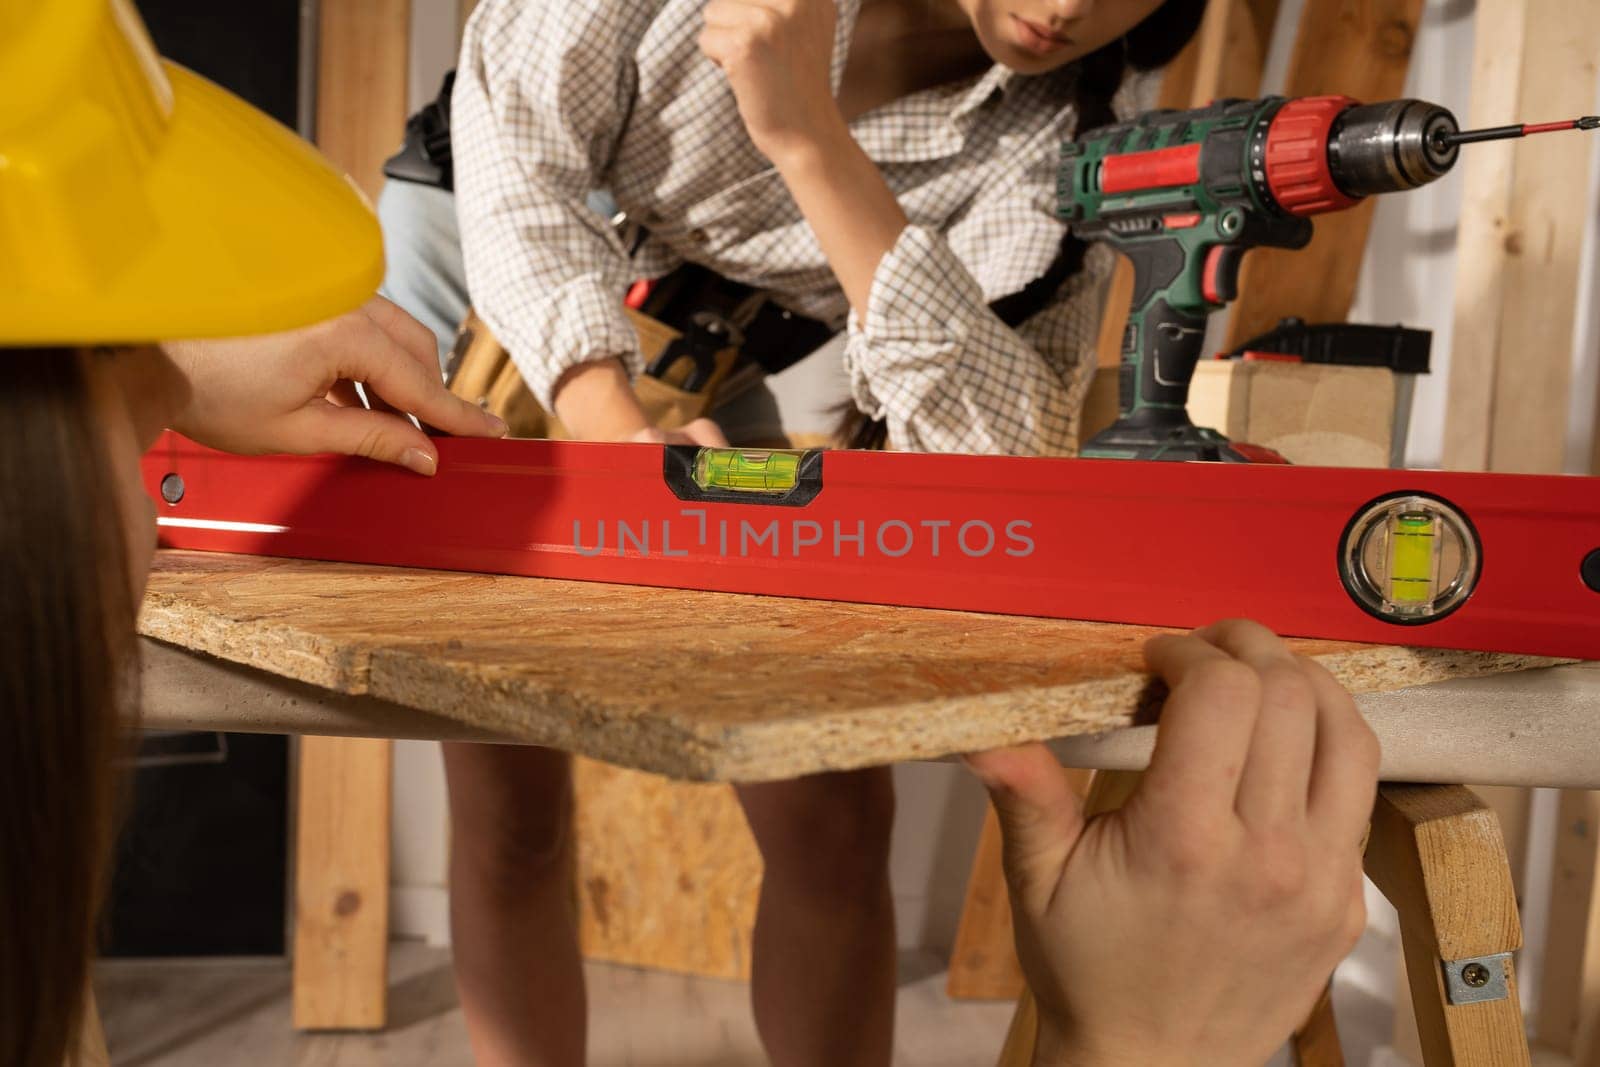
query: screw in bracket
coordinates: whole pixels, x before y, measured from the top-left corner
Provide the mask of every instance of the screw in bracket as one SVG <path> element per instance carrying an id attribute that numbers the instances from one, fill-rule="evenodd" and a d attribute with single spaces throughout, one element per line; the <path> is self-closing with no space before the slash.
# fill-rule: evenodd
<path id="1" fill-rule="evenodd" d="M 1447 1000 L 1451 1006 L 1500 1000 L 1509 997 L 1507 970 L 1510 960 L 1510 953 L 1499 953 L 1480 957 L 1460 959 L 1452 961 L 1441 961 L 1445 980 Z"/>

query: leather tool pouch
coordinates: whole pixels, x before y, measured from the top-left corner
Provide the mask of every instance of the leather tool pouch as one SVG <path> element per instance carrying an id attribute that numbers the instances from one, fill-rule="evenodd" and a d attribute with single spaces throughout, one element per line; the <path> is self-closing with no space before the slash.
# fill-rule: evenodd
<path id="1" fill-rule="evenodd" d="M 634 390 L 647 416 L 661 429 L 675 429 L 710 412 L 720 388 L 739 359 L 740 331 L 718 317 L 696 321 L 689 337 L 629 307 L 626 312 L 636 329 L 648 372 L 635 379 Z M 446 381 L 452 392 L 500 416 L 509 424 L 511 436 L 560 439 L 571 437 L 554 413 L 547 411 L 531 393 L 508 354 L 474 312 L 469 312 L 456 337 Z"/>

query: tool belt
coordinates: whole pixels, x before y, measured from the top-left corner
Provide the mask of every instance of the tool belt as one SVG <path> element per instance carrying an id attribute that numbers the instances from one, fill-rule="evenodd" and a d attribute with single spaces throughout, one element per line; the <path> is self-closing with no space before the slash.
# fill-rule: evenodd
<path id="1" fill-rule="evenodd" d="M 393 179 L 417 183 L 453 191 L 453 160 L 450 141 L 451 107 L 455 70 L 446 73 L 437 98 L 407 119 L 401 150 L 386 161 L 383 168 L 386 176 Z"/>
<path id="2" fill-rule="evenodd" d="M 703 267 L 691 263 L 652 283 L 636 283 L 624 306 L 638 336 L 646 371 L 634 381 L 634 390 L 647 416 L 658 428 L 673 429 L 704 416 L 715 406 L 722 386 L 736 374 L 756 369 L 770 375 L 791 366 L 827 341 L 834 331 L 822 322 L 780 308 L 759 291 L 728 280 Z M 506 419 L 512 436 L 562 438 L 571 436 L 555 414 L 545 409 L 529 390 L 509 355 L 475 313 L 470 311 L 456 338 L 445 374 L 449 390 Z"/>
<path id="3" fill-rule="evenodd" d="M 634 382 L 642 406 L 659 428 L 676 428 L 711 411 L 722 383 L 754 363 L 766 374 L 776 374 L 820 347 L 835 332 L 822 322 L 780 308 L 759 291 L 722 277 L 700 265 L 686 264 L 658 281 L 636 283 L 627 298 L 628 313 L 639 335 L 647 371 Z M 559 420 L 532 396 L 509 357 L 477 315 L 470 310 L 458 333 L 446 372 L 447 385 L 455 393 L 484 406 L 507 421 L 514 437 L 568 437 Z M 453 160 L 450 137 L 454 69 L 446 74 L 437 98 L 408 120 L 402 150 L 384 164 L 387 177 L 453 191 Z M 1003 323 L 1014 328 L 1047 306 L 1062 283 L 1080 267 L 1087 246 L 1067 233 L 1050 268 L 1022 289 L 990 304 Z M 849 434 L 851 447 L 884 447 L 886 433 L 882 420 L 868 420 Z M 627 222 L 621 215 L 612 224 Z"/>

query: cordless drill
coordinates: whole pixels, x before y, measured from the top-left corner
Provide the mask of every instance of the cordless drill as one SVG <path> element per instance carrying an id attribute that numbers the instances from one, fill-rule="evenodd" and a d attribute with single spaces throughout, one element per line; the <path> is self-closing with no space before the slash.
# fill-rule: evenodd
<path id="1" fill-rule="evenodd" d="M 1456 163 L 1460 144 L 1568 129 L 1600 129 L 1600 118 L 1462 132 L 1448 109 L 1413 99 L 1364 105 L 1344 96 L 1224 100 L 1194 111 L 1153 111 L 1126 123 L 1096 129 L 1062 145 L 1057 212 L 1080 239 L 1105 241 L 1132 260 L 1136 280 L 1120 365 L 1120 419 L 1085 445 L 1085 457 L 1146 459 L 1248 461 L 1260 454 L 1234 447 L 1218 432 L 1192 425 L 1185 409 L 1191 378 L 1202 351 L 1208 316 L 1238 296 L 1238 274 L 1244 254 L 1254 247 L 1303 248 L 1312 237 L 1311 217 L 1351 207 L 1369 195 L 1417 188 L 1440 178 Z"/>

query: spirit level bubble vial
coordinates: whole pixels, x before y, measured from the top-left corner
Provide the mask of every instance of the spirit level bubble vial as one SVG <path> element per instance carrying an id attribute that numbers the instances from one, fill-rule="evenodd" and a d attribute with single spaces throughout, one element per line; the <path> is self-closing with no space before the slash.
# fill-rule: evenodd
<path id="1" fill-rule="evenodd" d="M 662 471 L 665 482 L 678 499 L 699 502 L 749 504 L 767 506 L 803 507 L 811 503 L 822 490 L 823 454 L 821 450 L 746 448 L 723 448 L 671 445 L 664 447 Z"/>
<path id="2" fill-rule="evenodd" d="M 798 483 L 799 464 L 804 452 L 789 450 L 716 448 L 702 448 L 697 455 L 694 466 L 694 481 L 700 488 L 775 494 L 782 494 L 793 490 Z"/>
<path id="3" fill-rule="evenodd" d="M 1378 498 L 1360 509 L 1345 528 L 1338 559 L 1339 575 L 1346 590 L 1361 608 L 1379 619 L 1399 625 L 1417 625 L 1438 621 L 1457 609 L 1473 595 L 1481 573 L 1482 551 L 1477 532 L 1462 511 L 1442 498 L 1422 493 L 1397 493 Z"/>

